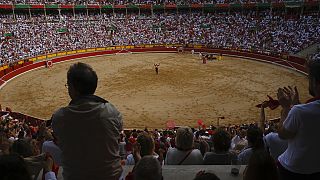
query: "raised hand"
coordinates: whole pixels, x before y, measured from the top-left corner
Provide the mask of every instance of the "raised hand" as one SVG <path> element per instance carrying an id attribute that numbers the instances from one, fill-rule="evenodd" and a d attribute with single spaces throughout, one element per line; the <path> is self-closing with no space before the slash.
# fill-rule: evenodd
<path id="1" fill-rule="evenodd" d="M 262 101 L 261 108 L 267 108 L 269 105 L 270 104 L 269 101 L 264 101 L 263 103 Z"/>
<path id="2" fill-rule="evenodd" d="M 277 94 L 278 99 L 279 103 L 282 107 L 283 108 L 290 108 L 290 107 L 292 104 L 292 99 L 290 94 L 290 90 L 289 92 L 288 88 L 279 88 Z"/>
<path id="3" fill-rule="evenodd" d="M 294 96 L 292 98 L 292 105 L 300 104 L 299 93 L 296 86 L 294 88 Z"/>
<path id="4" fill-rule="evenodd" d="M 296 86 L 295 85 L 294 89 L 290 86 L 286 87 L 284 87 L 284 89 L 287 95 L 289 95 L 291 99 L 291 105 L 293 105 L 300 104 L 299 95 L 299 93 Z"/>

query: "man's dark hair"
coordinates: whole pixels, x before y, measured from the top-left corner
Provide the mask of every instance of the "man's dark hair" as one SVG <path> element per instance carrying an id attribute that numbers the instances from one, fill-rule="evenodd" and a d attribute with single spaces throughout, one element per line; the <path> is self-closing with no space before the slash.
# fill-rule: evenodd
<path id="1" fill-rule="evenodd" d="M 263 133 L 261 129 L 257 127 L 253 127 L 255 126 L 248 128 L 247 133 L 247 137 L 248 143 L 252 145 L 253 150 L 255 150 L 259 149 L 264 148 Z"/>
<path id="2" fill-rule="evenodd" d="M 151 135 L 146 132 L 142 132 L 137 138 L 137 142 L 140 144 L 141 148 L 140 153 L 142 157 L 148 155 L 150 155 L 151 151 L 153 150 L 155 146 L 154 141 L 151 136 Z"/>
<path id="3" fill-rule="evenodd" d="M 244 175 L 244 180 L 271 180 L 278 180 L 279 176 L 275 160 L 271 157 L 269 153 L 262 149 L 260 150 L 254 151 L 249 160 L 248 164 L 247 169 Z"/>
<path id="4" fill-rule="evenodd" d="M 137 180 L 159 180 L 163 179 L 162 176 L 162 171 L 161 166 L 158 160 L 159 159 L 157 159 L 151 155 L 149 155 L 142 157 L 142 158 L 137 164 L 134 168 L 134 179 Z"/>
<path id="5" fill-rule="evenodd" d="M 214 173 L 206 172 L 201 173 L 197 174 L 195 178 L 193 179 L 196 180 L 220 180 L 219 176 L 218 178 Z"/>
<path id="6" fill-rule="evenodd" d="M 92 68 L 92 67 L 84 63 L 79 62 L 70 66 L 70 67 L 67 73 L 67 77 L 68 85 L 72 85 L 75 89 L 77 91 L 81 94 L 79 95 L 87 95 L 94 94 L 95 90 L 96 90 L 98 78 L 96 73 Z"/>
<path id="7" fill-rule="evenodd" d="M 213 143 L 213 144 L 215 151 L 220 152 L 227 152 L 229 149 L 231 145 L 231 138 L 229 133 L 221 129 L 218 129 L 215 134 L 214 134 L 212 139 Z"/>
<path id="8" fill-rule="evenodd" d="M 25 158 L 28 157 L 32 156 L 32 147 L 26 140 L 22 139 L 19 139 L 15 141 L 14 142 L 11 148 L 11 152 L 14 153 L 18 154 L 23 157 Z"/>
<path id="9" fill-rule="evenodd" d="M 307 62 L 307 66 L 308 72 L 310 77 L 314 78 L 317 82 L 320 82 L 320 58 L 316 58 L 312 59 L 309 59 Z"/>

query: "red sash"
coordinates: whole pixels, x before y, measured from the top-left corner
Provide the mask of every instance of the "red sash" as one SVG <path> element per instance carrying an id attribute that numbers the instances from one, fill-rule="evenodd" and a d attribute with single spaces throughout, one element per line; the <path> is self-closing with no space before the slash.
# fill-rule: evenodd
<path id="1" fill-rule="evenodd" d="M 306 101 L 306 103 L 315 102 L 313 101 L 320 100 L 320 96 L 316 97 L 314 97 Z"/>

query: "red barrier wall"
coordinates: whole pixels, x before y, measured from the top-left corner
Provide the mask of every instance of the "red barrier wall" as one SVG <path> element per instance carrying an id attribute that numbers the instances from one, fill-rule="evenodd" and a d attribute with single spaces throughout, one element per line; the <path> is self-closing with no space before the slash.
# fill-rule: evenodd
<path id="1" fill-rule="evenodd" d="M 306 70 L 304 65 L 306 60 L 305 59 L 292 56 L 289 56 L 287 61 L 281 58 L 267 55 L 263 54 L 247 52 L 243 51 L 236 51 L 220 49 L 206 49 L 202 48 L 204 49 L 195 49 L 195 52 L 207 52 L 220 54 L 225 54 L 233 56 L 240 56 L 246 58 L 252 59 L 260 61 L 269 62 L 275 64 L 282 65 L 291 68 L 295 68 L 301 71 L 302 72 L 306 73 Z M 188 48 L 188 50 L 191 50 L 193 48 Z"/>

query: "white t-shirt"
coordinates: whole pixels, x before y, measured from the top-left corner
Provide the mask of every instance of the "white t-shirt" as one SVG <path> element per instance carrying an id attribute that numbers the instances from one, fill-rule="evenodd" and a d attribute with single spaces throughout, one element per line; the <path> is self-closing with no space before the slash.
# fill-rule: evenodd
<path id="1" fill-rule="evenodd" d="M 288 148 L 278 159 L 282 166 L 291 171 L 295 173 L 305 174 L 320 173 L 320 145 L 319 141 L 320 133 L 320 100 L 318 100 L 307 104 L 295 105 L 290 111 L 286 120 L 284 121 L 283 125 L 285 129 L 296 134 L 294 138 L 288 140 Z"/>
<path id="2" fill-rule="evenodd" d="M 269 150 L 270 154 L 275 160 L 287 149 L 288 145 L 288 144 L 287 140 L 280 139 L 277 133 L 272 132 L 268 134 L 264 137 L 265 143 L 266 145 Z"/>
<path id="3" fill-rule="evenodd" d="M 248 149 L 244 149 L 238 156 L 238 160 L 241 165 L 247 165 L 251 156 L 253 152 L 252 148 L 246 148 Z"/>
<path id="4" fill-rule="evenodd" d="M 45 176 L 45 180 L 57 180 L 57 179 L 54 172 L 50 171 L 46 173 Z"/>
<path id="5" fill-rule="evenodd" d="M 49 153 L 52 157 L 55 163 L 59 166 L 61 166 L 62 165 L 61 160 L 61 151 L 59 147 L 52 141 L 45 141 L 42 146 L 42 152 L 45 153 Z"/>
<path id="6" fill-rule="evenodd" d="M 181 151 L 175 148 L 171 148 L 171 146 L 168 150 L 165 161 L 166 166 L 167 165 L 178 165 L 179 162 L 186 156 L 189 151 Z M 193 149 L 191 153 L 188 156 L 182 163 L 181 165 L 199 165 L 203 164 L 203 157 L 199 149 Z"/>
<path id="7" fill-rule="evenodd" d="M 231 149 L 236 149 L 237 147 L 237 145 L 239 145 L 244 148 L 248 146 L 248 142 L 247 142 L 246 138 L 241 138 L 241 137 L 237 135 L 233 137 L 231 141 Z M 241 150 L 243 150 L 242 148 Z"/>

